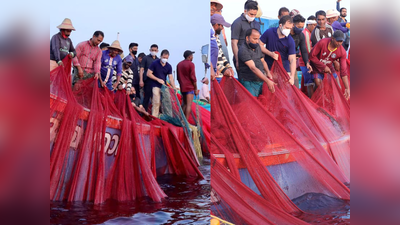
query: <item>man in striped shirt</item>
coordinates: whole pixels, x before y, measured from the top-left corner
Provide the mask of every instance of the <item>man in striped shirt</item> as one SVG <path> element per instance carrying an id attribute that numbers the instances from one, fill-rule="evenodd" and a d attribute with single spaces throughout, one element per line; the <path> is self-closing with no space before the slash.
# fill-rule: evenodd
<path id="1" fill-rule="evenodd" d="M 83 80 L 94 77 L 98 78 L 100 74 L 101 63 L 102 51 L 98 46 L 103 40 L 105 34 L 101 31 L 95 31 L 93 36 L 90 40 L 79 43 L 76 47 L 76 52 L 78 56 L 73 59 L 74 71 L 74 79 L 73 84 L 80 80 Z"/>

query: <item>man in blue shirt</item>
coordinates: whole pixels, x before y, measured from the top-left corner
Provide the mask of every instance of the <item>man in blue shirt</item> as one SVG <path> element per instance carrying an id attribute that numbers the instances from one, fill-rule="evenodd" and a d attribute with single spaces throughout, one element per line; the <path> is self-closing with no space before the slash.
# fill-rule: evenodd
<path id="1" fill-rule="evenodd" d="M 122 74 L 122 60 L 119 54 L 119 53 L 123 51 L 118 40 L 117 40 L 112 43 L 112 45 L 108 47 L 108 49 L 102 52 L 101 65 L 101 71 L 100 69 L 101 76 L 99 80 L 99 87 L 104 87 L 106 86 L 109 90 L 114 91 L 117 87 L 119 83 L 120 78 Z M 111 77 L 112 78 L 114 71 L 115 69 L 116 73 L 117 79 L 113 86 Z"/>
<path id="2" fill-rule="evenodd" d="M 282 60 L 283 66 L 288 73 L 290 77 L 289 81 L 293 86 L 296 73 L 296 58 L 295 43 L 292 37 L 289 35 L 293 26 L 293 20 L 289 15 L 285 15 L 280 18 L 279 23 L 279 27 L 270 28 L 264 32 L 260 39 L 259 43 L 262 51 L 265 55 L 265 60 L 267 63 L 270 70 L 275 59 L 268 55 L 269 51 L 273 52 L 276 51 L 280 53 Z"/>
<path id="3" fill-rule="evenodd" d="M 174 81 L 172 74 L 172 66 L 167 62 L 169 57 L 169 51 L 165 49 L 161 53 L 160 59 L 156 59 L 150 66 L 147 73 L 147 78 L 150 78 L 152 81 L 152 114 L 155 118 L 159 116 L 159 110 L 161 103 L 161 86 L 166 83 L 166 79 L 168 75 L 168 77 L 172 87 L 176 89 Z"/>

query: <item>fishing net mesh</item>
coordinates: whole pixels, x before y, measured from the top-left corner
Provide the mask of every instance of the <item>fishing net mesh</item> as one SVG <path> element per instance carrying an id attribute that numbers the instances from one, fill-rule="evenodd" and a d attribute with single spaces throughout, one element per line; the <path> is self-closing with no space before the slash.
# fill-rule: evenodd
<path id="1" fill-rule="evenodd" d="M 101 203 L 109 199 L 121 201 L 135 200 L 142 197 L 147 197 L 156 202 L 160 202 L 166 196 L 156 181 L 156 176 L 168 173 L 187 176 L 195 179 L 204 177 L 197 167 L 197 163 L 193 160 L 191 142 L 181 127 L 177 127 L 164 121 L 154 118 L 149 121 L 144 120 L 134 109 L 125 91 L 117 91 L 115 94 L 104 88 L 99 88 L 97 80 L 91 79 L 78 82 L 72 90 L 70 80 L 70 69 L 59 67 L 50 72 L 50 200 L 87 201 Z M 71 65 L 70 60 L 67 56 L 63 65 Z"/>

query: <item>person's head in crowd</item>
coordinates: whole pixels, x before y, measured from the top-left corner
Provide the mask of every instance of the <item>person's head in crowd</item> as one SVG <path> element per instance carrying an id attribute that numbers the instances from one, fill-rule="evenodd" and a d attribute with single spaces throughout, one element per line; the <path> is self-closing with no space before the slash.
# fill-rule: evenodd
<path id="1" fill-rule="evenodd" d="M 278 12 L 278 18 L 279 20 L 282 16 L 289 15 L 289 9 L 285 7 L 281 7 Z"/>
<path id="2" fill-rule="evenodd" d="M 300 14 L 299 10 L 295 9 L 294 9 L 292 10 L 291 10 L 289 14 L 292 18 L 297 15 L 301 15 Z"/>
<path id="3" fill-rule="evenodd" d="M 342 17 L 346 17 L 347 15 L 347 9 L 343 7 L 341 8 L 340 9 L 340 16 Z"/>
<path id="4" fill-rule="evenodd" d="M 328 24 L 332 25 L 334 21 L 335 22 L 337 20 L 338 20 L 340 13 L 334 9 L 329 9 L 331 10 L 327 10 L 326 15 L 326 19 L 328 23 Z"/>
<path id="5" fill-rule="evenodd" d="M 211 16 L 211 20 L 210 21 L 214 30 L 217 35 L 221 34 L 221 30 L 222 31 L 224 27 L 229 27 L 232 25 L 225 21 L 223 16 L 219 14 L 213 14 L 215 15 Z"/>
<path id="6" fill-rule="evenodd" d="M 321 10 L 320 10 L 318 11 L 317 11 L 315 15 L 317 20 L 317 23 L 319 27 L 324 28 L 326 24 L 326 15 L 325 11 Z"/>
<path id="7" fill-rule="evenodd" d="M 166 49 L 165 49 L 161 51 L 160 59 L 163 64 L 166 64 L 168 60 L 169 56 L 169 51 Z"/>
<path id="8" fill-rule="evenodd" d="M 115 40 L 111 45 L 107 47 L 109 51 L 109 55 L 112 57 L 115 57 L 118 53 L 120 56 L 123 52 L 122 48 L 120 46 L 120 42 L 117 40 Z"/>
<path id="9" fill-rule="evenodd" d="M 129 68 L 130 68 L 131 64 L 132 66 L 133 60 L 132 56 L 128 55 L 128 56 L 124 58 L 123 62 L 123 66 L 125 70 Z"/>
<path id="10" fill-rule="evenodd" d="M 210 0 L 210 16 L 214 15 L 215 13 L 219 14 L 223 13 L 222 12 L 223 5 L 217 0 Z"/>
<path id="11" fill-rule="evenodd" d="M 202 83 L 208 85 L 209 83 L 209 82 L 208 78 L 204 77 L 201 81 Z"/>
<path id="12" fill-rule="evenodd" d="M 111 46 L 107 43 L 104 42 L 100 44 L 100 48 L 102 51 L 107 50 L 108 46 Z"/>
<path id="13" fill-rule="evenodd" d="M 316 17 L 312 15 L 308 17 L 306 23 L 306 27 L 310 32 L 311 33 L 313 31 L 317 24 Z"/>
<path id="14" fill-rule="evenodd" d="M 133 42 L 134 43 L 130 43 L 129 46 L 129 52 L 133 54 L 134 55 L 138 54 L 137 53 L 138 48 L 138 44 Z"/>
<path id="15" fill-rule="evenodd" d="M 255 49 L 259 47 L 259 43 L 260 33 L 257 29 L 253 28 L 251 28 L 247 30 L 245 35 L 246 41 L 246 42 L 251 49 Z"/>
<path id="16" fill-rule="evenodd" d="M 245 3 L 244 8 L 244 15 L 248 22 L 253 22 L 256 17 L 258 10 L 258 3 L 255 1 L 251 0 L 247 0 Z"/>
<path id="17" fill-rule="evenodd" d="M 69 18 L 65 18 L 62 23 L 58 26 L 57 27 L 60 31 L 63 36 L 67 38 L 71 35 L 72 30 L 76 31 L 75 30 L 75 29 L 72 24 L 72 22 Z"/>
<path id="18" fill-rule="evenodd" d="M 144 56 L 145 58 L 145 53 L 143 52 L 141 53 L 139 53 L 138 58 L 139 63 L 141 63 L 143 58 Z"/>
<path id="19" fill-rule="evenodd" d="M 345 40 L 345 36 L 343 32 L 340 30 L 336 30 L 333 34 L 331 38 L 332 40 L 332 44 L 334 48 L 337 48 L 342 45 L 344 40 Z"/>
<path id="20" fill-rule="evenodd" d="M 153 57 L 157 55 L 158 51 L 158 45 L 156 44 L 152 44 L 149 51 L 150 51 L 150 53 Z"/>
<path id="21" fill-rule="evenodd" d="M 193 55 L 195 52 L 194 51 L 186 50 L 183 55 L 183 56 L 186 60 L 193 61 Z"/>
<path id="22" fill-rule="evenodd" d="M 95 31 L 90 41 L 92 42 L 90 43 L 94 46 L 97 46 L 103 41 L 104 37 L 104 33 L 101 31 Z"/>
<path id="23" fill-rule="evenodd" d="M 293 22 L 292 18 L 288 15 L 284 15 L 286 16 L 282 16 L 279 21 L 279 29 L 280 33 L 287 37 L 290 33 L 293 26 Z"/>
<path id="24" fill-rule="evenodd" d="M 299 14 L 293 17 L 293 27 L 291 32 L 293 33 L 291 34 L 300 34 L 303 30 L 305 23 L 305 18 L 301 15 Z"/>

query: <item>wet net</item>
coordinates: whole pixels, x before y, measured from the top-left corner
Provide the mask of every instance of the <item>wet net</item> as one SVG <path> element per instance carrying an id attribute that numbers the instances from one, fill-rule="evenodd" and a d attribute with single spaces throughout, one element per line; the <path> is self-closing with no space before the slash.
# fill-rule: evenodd
<path id="1" fill-rule="evenodd" d="M 68 68 L 59 67 L 50 72 L 50 200 L 87 201 L 101 203 L 109 199 L 114 199 L 120 201 L 130 201 L 145 197 L 159 203 L 166 196 L 156 181 L 157 176 L 169 173 L 198 179 L 203 177 L 191 155 L 191 141 L 182 128 L 155 118 L 145 121 L 134 109 L 129 98 L 124 91 L 117 91 L 115 94 L 104 88 L 99 88 L 97 80 L 91 79 L 78 82 L 74 87 L 72 91 L 69 79 L 70 75 Z M 63 65 L 70 65 L 70 60 L 67 56 Z"/>
<path id="2" fill-rule="evenodd" d="M 285 213 L 280 215 L 289 220 L 294 216 L 299 217 L 308 209 L 300 205 L 293 204 L 311 193 L 322 198 L 327 197 L 346 201 L 350 199 L 350 191 L 343 183 L 349 181 L 332 158 L 312 132 L 318 128 L 309 129 L 305 122 L 301 122 L 301 116 L 293 113 L 293 102 L 284 90 L 277 86 L 275 96 L 263 96 L 265 103 L 277 105 L 269 108 L 251 95 L 237 80 L 229 78 L 224 78 L 219 86 L 217 81 L 212 81 L 212 125 L 211 152 L 216 161 L 211 163 L 213 170 L 217 163 L 221 164 L 226 176 L 240 182 L 248 188 L 239 189 L 237 184 L 226 183 L 227 178 L 214 178 L 212 171 L 213 205 L 212 213 L 221 218 L 237 224 L 250 223 L 246 217 L 260 218 L 256 213 L 271 213 L 271 209 L 260 209 L 258 205 L 246 200 L 255 194 Z M 288 222 L 284 221 L 278 222 L 270 221 L 261 224 L 301 224 L 301 221 Z M 250 206 L 256 211 L 250 212 L 245 208 Z M 298 103 L 302 103 L 303 99 L 297 98 Z M 241 214 L 237 211 L 246 212 L 248 214 Z M 228 198 L 243 198 L 233 200 Z M 228 194 L 223 192 L 237 192 Z M 297 93 L 293 92 L 293 97 Z"/>
<path id="3" fill-rule="evenodd" d="M 288 76 L 279 59 L 271 68 L 271 73 L 276 84 L 276 93 L 272 94 L 265 85 L 261 95 L 257 98 L 275 118 L 288 130 L 308 149 L 307 139 L 315 146 L 320 147 L 315 142 L 315 138 L 319 143 L 339 166 L 346 178 L 346 180 L 336 173 L 333 174 L 343 182 L 346 183 L 350 181 L 350 129 L 346 122 L 338 118 L 322 105 L 317 104 L 311 100 L 296 87 L 288 83 Z M 332 172 L 331 168 L 325 161 L 317 157 L 318 160 Z M 332 105 L 341 105 L 342 102 L 332 101 Z M 316 97 L 319 95 L 318 90 L 312 97 Z M 302 133 L 307 133 L 306 136 L 301 137 Z M 329 95 L 333 95 L 329 92 L 324 92 Z M 337 96 L 341 93 L 336 92 Z M 303 131 L 299 133 L 299 129 Z"/>

